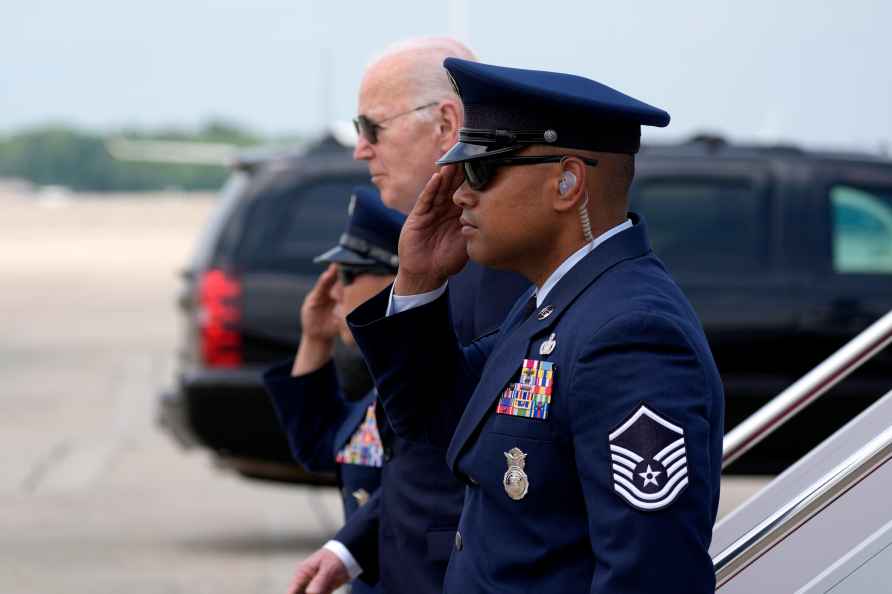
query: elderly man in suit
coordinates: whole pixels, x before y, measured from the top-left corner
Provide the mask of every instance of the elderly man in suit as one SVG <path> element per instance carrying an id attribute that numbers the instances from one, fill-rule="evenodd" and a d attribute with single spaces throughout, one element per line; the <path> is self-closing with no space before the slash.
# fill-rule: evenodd
<path id="1" fill-rule="evenodd" d="M 396 439 L 391 447 L 385 449 L 381 487 L 322 548 L 298 565 L 290 593 L 325 594 L 354 577 L 374 584 L 377 580 L 388 594 L 440 594 L 464 495 L 464 485 L 453 476 L 445 462 L 445 446 Z M 448 57 L 474 58 L 468 47 L 448 38 L 428 38 L 411 40 L 392 46 L 368 66 L 360 87 L 356 125 L 359 139 L 353 157 L 367 162 L 372 179 L 386 205 L 405 213 L 410 210 L 436 167 L 436 161 L 456 142 L 464 117 L 463 106 L 441 64 Z M 524 278 L 514 273 L 493 270 L 474 263 L 466 263 L 454 278 L 449 300 L 454 330 L 463 345 L 499 326 L 516 298 L 529 286 Z"/>

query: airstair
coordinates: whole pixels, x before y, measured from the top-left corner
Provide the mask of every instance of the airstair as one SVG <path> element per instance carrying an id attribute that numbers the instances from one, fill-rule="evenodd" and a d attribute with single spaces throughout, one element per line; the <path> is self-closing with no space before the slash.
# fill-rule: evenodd
<path id="1" fill-rule="evenodd" d="M 857 594 L 892 593 L 892 390 L 717 524 L 710 551 L 715 565 L 718 594 Z M 892 342 L 892 310 L 865 331 L 729 433 L 724 440 L 724 468 Z M 889 383 L 892 388 L 892 369 L 889 370 Z"/>

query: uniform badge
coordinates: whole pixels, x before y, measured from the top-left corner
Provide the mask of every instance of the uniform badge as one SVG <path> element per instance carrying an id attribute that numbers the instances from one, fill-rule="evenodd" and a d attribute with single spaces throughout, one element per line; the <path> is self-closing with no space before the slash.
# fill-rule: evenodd
<path id="1" fill-rule="evenodd" d="M 361 507 L 367 503 L 371 495 L 364 489 L 361 488 L 352 492 L 352 495 L 356 501 L 359 507 Z"/>
<path id="2" fill-rule="evenodd" d="M 547 418 L 553 388 L 554 370 L 554 362 L 525 359 L 521 367 L 520 381 L 511 384 L 505 389 L 498 402 L 497 409 L 497 414 L 535 418 L 543 420 Z"/>
<path id="3" fill-rule="evenodd" d="M 659 510 L 671 504 L 687 486 L 688 478 L 684 430 L 642 404 L 633 414 L 609 435 L 614 491 L 636 509 L 648 511 Z"/>
<path id="4" fill-rule="evenodd" d="M 506 492 L 511 499 L 516 500 L 522 499 L 526 496 L 529 486 L 529 480 L 524 470 L 526 454 L 516 447 L 507 452 L 503 452 L 506 458 L 508 468 L 503 477 L 503 485 Z"/>
<path id="5" fill-rule="evenodd" d="M 547 305 L 539 310 L 537 316 L 539 321 L 547 319 L 553 312 L 555 308 L 551 305 Z"/>
<path id="6" fill-rule="evenodd" d="M 556 339 L 555 341 L 556 334 L 552 333 L 547 340 L 542 342 L 539 349 L 539 355 L 550 355 L 554 350 L 556 346 Z"/>

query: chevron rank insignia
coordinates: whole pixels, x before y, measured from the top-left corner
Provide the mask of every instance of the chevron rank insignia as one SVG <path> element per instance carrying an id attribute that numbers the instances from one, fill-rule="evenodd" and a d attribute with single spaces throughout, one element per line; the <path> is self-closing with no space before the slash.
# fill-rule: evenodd
<path id="1" fill-rule="evenodd" d="M 633 414 L 609 435 L 613 483 L 614 491 L 632 506 L 641 510 L 652 511 L 661 509 L 671 504 L 688 485 L 687 463 L 684 433 L 682 428 L 662 417 L 643 404 Z"/>

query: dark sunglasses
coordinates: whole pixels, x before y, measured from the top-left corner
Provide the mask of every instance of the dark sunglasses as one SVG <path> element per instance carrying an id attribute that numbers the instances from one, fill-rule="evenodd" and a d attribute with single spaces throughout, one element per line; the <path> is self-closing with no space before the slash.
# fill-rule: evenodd
<path id="1" fill-rule="evenodd" d="M 362 266 L 339 264 L 337 268 L 339 281 L 342 286 L 349 286 L 359 277 L 366 274 L 380 276 L 387 276 L 395 274 L 393 270 L 384 267 L 370 266 Z"/>
<path id="2" fill-rule="evenodd" d="M 547 155 L 537 156 L 521 156 L 471 160 L 462 162 L 464 170 L 465 179 L 471 188 L 478 191 L 483 190 L 493 178 L 498 168 L 502 166 L 518 166 L 560 162 L 568 157 L 568 155 Z M 582 157 L 577 157 L 589 166 L 596 166 L 599 161 Z"/>
<path id="3" fill-rule="evenodd" d="M 365 138 L 372 146 L 378 142 L 378 131 L 384 128 L 381 124 L 412 113 L 437 105 L 439 102 L 432 102 L 397 114 L 376 122 L 364 115 L 358 115 L 353 121 L 357 134 Z"/>

